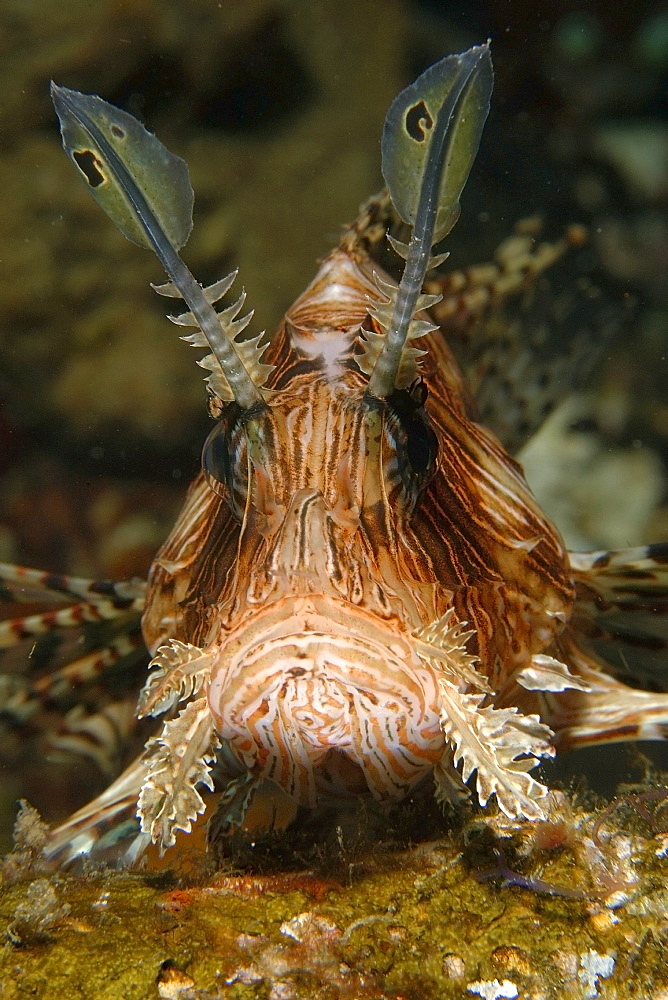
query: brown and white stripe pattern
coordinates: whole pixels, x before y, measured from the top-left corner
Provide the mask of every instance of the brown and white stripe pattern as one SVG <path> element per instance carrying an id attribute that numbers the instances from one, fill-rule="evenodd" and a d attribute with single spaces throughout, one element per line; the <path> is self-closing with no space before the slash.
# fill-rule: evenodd
<path id="1" fill-rule="evenodd" d="M 399 456 L 406 430 L 393 406 L 365 398 L 366 378 L 355 365 L 356 344 L 377 288 L 364 261 L 340 249 L 325 261 L 314 282 L 289 313 L 267 356 L 276 366 L 267 386 L 274 391 L 270 405 L 250 414 L 224 413 L 220 428 L 234 457 L 227 505 L 224 488 L 199 480 L 173 533 L 156 560 L 145 623 L 148 641 L 153 644 L 154 606 L 164 607 L 164 594 L 179 588 L 178 611 L 161 619 L 183 629 L 170 637 L 197 645 L 212 665 L 205 683 L 215 731 L 241 768 L 260 782 L 270 780 L 303 805 L 367 792 L 380 799 L 401 797 L 430 770 L 446 775 L 454 755 L 467 773 L 477 769 L 480 798 L 494 793 L 509 814 L 539 815 L 543 787 L 526 775 L 526 758 L 547 753 L 546 729 L 534 718 L 481 701 L 468 664 L 477 657 L 477 676 L 497 682 L 530 664 L 532 654 L 545 648 L 562 628 L 572 602 L 572 584 L 561 540 L 537 509 L 519 469 L 490 434 L 476 424 L 447 350 L 432 334 L 424 339 L 439 367 L 426 379 L 431 395 L 427 408 L 438 446 L 438 459 L 422 499 Z M 455 633 L 469 623 L 466 645 L 417 643 L 417 635 L 445 613 L 454 613 Z M 151 829 L 156 818 L 146 815 L 143 829 Z"/>
<path id="2" fill-rule="evenodd" d="M 281 601 L 262 609 L 251 625 L 230 635 L 212 672 L 209 700 L 219 733 L 242 764 L 260 778 L 271 779 L 301 804 L 313 806 L 322 798 L 339 799 L 370 790 L 378 799 L 402 797 L 443 755 L 444 742 L 439 720 L 438 680 L 435 672 L 416 658 L 407 639 L 398 634 L 390 647 L 387 627 L 359 609 L 352 609 L 343 602 L 314 596 Z"/>
<path id="3" fill-rule="evenodd" d="M 583 624 L 595 589 L 586 585 L 595 568 L 568 557 L 558 533 L 537 507 L 518 465 L 479 422 L 460 373 L 438 330 L 422 338 L 427 402 L 415 419 L 428 423 L 436 441 L 436 464 L 424 475 L 409 466 L 406 424 L 396 406 L 365 397 L 367 379 L 354 362 L 362 329 L 374 326 L 368 308 L 379 292 L 360 238 L 348 235 L 290 311 L 269 346 L 268 404 L 243 413 L 233 405 L 223 412 L 219 430 L 231 455 L 225 484 L 197 477 L 178 522 L 153 564 L 142 628 L 149 647 L 157 655 L 150 687 L 159 687 L 168 705 L 187 704 L 148 745 L 144 758 L 106 792 L 99 815 L 114 815 L 114 801 L 126 803 L 138 792 L 143 833 L 169 846 L 175 829 L 189 829 L 205 805 L 195 785 L 210 785 L 215 754 L 217 780 L 230 782 L 222 803 L 235 803 L 220 825 L 238 822 L 252 791 L 273 783 L 304 806 L 368 793 L 381 800 L 401 797 L 430 770 L 441 798 L 452 798 L 457 766 L 463 782 L 472 775 L 482 804 L 493 795 L 508 816 L 540 818 L 546 789 L 527 773 L 540 757 L 553 754 L 552 736 L 567 746 L 641 735 L 661 736 L 668 726 L 668 697 L 659 694 L 627 699 L 628 689 L 608 675 L 582 640 Z M 97 822 L 94 805 L 72 818 L 70 829 L 79 838 Z M 64 828 L 53 841 L 59 851 L 68 836 Z M 198 752 L 189 751 L 195 718 Z M 168 654 L 157 650 L 174 639 Z"/>

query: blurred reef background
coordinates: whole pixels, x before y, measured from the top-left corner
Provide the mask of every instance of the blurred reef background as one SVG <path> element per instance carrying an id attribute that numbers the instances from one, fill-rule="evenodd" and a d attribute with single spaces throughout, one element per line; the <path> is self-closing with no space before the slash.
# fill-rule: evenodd
<path id="1" fill-rule="evenodd" d="M 453 268 L 487 260 L 519 219 L 540 214 L 551 237 L 574 221 L 588 226 L 592 259 L 613 298 L 634 300 L 634 322 L 606 354 L 587 393 L 564 391 L 564 405 L 522 456 L 535 491 L 575 549 L 636 545 L 668 538 L 668 5 L 648 0 L 612 4 L 599 0 L 296 0 L 2 0 L 0 27 L 0 560 L 84 575 L 119 577 L 143 575 L 176 514 L 209 427 L 201 374 L 147 283 L 164 280 L 155 258 L 126 242 L 90 198 L 62 151 L 48 81 L 100 95 L 135 114 L 189 165 L 196 198 L 194 231 L 183 255 L 199 280 L 209 283 L 237 266 L 255 312 L 255 330 L 273 328 L 364 199 L 381 187 L 379 139 L 385 112 L 396 92 L 435 59 L 491 37 L 496 80 L 491 113 L 462 204 L 462 216 L 448 243 Z M 8 850 L 17 797 L 25 796 L 50 818 L 66 812 L 107 781 L 93 770 L 83 773 L 40 759 L 26 761 L 19 735 L 1 727 L 0 823 Z M 292 958 L 255 942 L 255 968 L 270 972 L 210 996 L 301 996 L 260 984 L 294 975 L 307 939 L 322 956 L 321 975 L 341 964 L 354 919 L 328 914 L 337 932 L 324 922 L 292 925 Z M 668 998 L 661 985 L 630 993 L 606 974 L 606 948 L 594 942 L 595 958 L 583 959 L 591 914 L 584 921 L 578 957 L 561 956 L 568 996 Z M 458 970 L 455 952 L 438 967 L 451 972 L 452 988 L 435 987 L 434 997 L 468 997 L 466 982 L 498 980 L 499 990 L 481 985 L 478 996 L 516 996 L 503 982 L 517 979 L 531 998 L 554 995 L 528 983 L 532 959 L 505 952 L 484 976 Z M 603 748 L 603 783 L 591 755 L 567 765 L 606 793 L 639 770 L 627 749 Z M 70 924 L 79 902 L 52 902 L 48 885 L 36 888 L 27 920 L 48 938 Z M 327 998 L 385 995 L 380 958 L 367 979 L 343 979 L 337 991 L 303 994 Z M 72 997 L 181 996 L 141 985 L 119 994 L 112 983 Z M 429 854 L 425 900 L 459 850 L 443 848 L 445 859 Z M 539 899 L 538 909 L 554 914 L 579 903 Z M 475 885 L 480 907 L 493 907 L 493 885 Z M 640 867 L 658 879 L 649 844 Z M 218 947 L 231 931 L 208 928 Z M 389 997 L 414 995 L 400 981 Z M 395 945 L 403 932 L 385 919 Z M 298 911 L 288 907 L 275 918 L 290 921 Z M 131 882 L 128 899 L 149 889 Z M 63 996 L 42 987 L 30 995 Z"/>

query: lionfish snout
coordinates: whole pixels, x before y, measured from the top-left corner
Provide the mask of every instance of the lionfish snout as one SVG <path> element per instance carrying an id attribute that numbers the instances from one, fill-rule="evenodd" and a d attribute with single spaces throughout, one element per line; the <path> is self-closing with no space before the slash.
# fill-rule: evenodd
<path id="1" fill-rule="evenodd" d="M 282 600 L 261 610 L 223 644 L 213 670 L 207 698 L 218 734 L 242 766 L 259 779 L 270 779 L 301 804 L 313 806 L 318 802 L 370 792 L 377 799 L 399 799 L 439 762 L 446 747 L 439 716 L 439 691 L 436 673 L 414 654 L 408 637 L 359 609 L 323 597 L 311 596 Z"/>

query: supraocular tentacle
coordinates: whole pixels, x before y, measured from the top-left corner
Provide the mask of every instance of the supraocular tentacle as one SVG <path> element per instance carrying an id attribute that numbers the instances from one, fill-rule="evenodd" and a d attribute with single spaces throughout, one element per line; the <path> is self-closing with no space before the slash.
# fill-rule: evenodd
<path id="1" fill-rule="evenodd" d="M 431 67 L 397 97 L 390 107 L 386 118 L 382 141 L 383 173 L 394 205 L 403 221 L 413 227 L 406 253 L 406 265 L 399 285 L 392 297 L 390 319 L 382 324 L 385 331 L 384 341 L 371 371 L 367 392 L 372 397 L 387 398 L 397 389 L 404 354 L 419 303 L 422 285 L 431 261 L 432 246 L 452 228 L 459 214 L 459 198 L 477 151 L 481 133 L 489 108 L 493 77 L 489 49 L 487 45 L 473 47 L 461 54 L 445 58 Z"/>
<path id="2" fill-rule="evenodd" d="M 98 97 L 59 87 L 52 82 L 51 93 L 60 122 L 64 148 L 86 181 L 93 196 L 125 236 L 137 244 L 153 250 L 170 278 L 168 285 L 176 289 L 189 307 L 189 312 L 211 354 L 203 365 L 213 371 L 208 381 L 213 392 L 224 391 L 223 399 L 233 398 L 244 409 L 262 402 L 262 366 L 256 370 L 246 362 L 255 354 L 235 341 L 236 331 L 221 321 L 209 298 L 178 254 L 178 249 L 185 244 L 191 230 L 193 195 L 185 162 L 172 154 L 131 115 L 112 106 Z M 165 294 L 173 295 L 171 288 Z"/>

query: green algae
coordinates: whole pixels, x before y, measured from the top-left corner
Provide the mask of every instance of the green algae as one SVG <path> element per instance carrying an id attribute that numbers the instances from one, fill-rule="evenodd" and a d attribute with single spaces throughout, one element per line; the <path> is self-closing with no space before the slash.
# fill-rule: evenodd
<path id="1" fill-rule="evenodd" d="M 478 815 L 447 837 L 402 850 L 368 845 L 320 860 L 306 873 L 297 870 L 298 856 L 262 875 L 263 862 L 212 875 L 98 872 L 77 876 L 61 873 L 25 877 L 0 889 L 0 931 L 6 943 L 0 954 L 0 985 L 3 998 L 37 997 L 41 1000 L 125 1000 L 172 995 L 186 1000 L 279 998 L 425 1000 L 463 1000 L 478 988 L 493 993 L 495 981 L 522 997 L 549 1000 L 628 997 L 659 998 L 668 986 L 668 973 L 661 958 L 662 939 L 668 926 L 667 835 L 660 831 L 661 803 L 650 819 L 624 808 L 603 814 L 577 808 L 563 796 L 555 799 L 554 818 L 547 824 L 511 824 L 496 814 Z M 56 918 L 32 936 L 28 918 L 17 933 L 17 914 L 34 887 L 49 882 Z M 163 970 L 181 970 L 188 987 L 175 994 L 158 992 Z M 542 890 L 507 884 L 489 867 L 502 854 L 506 882 L 515 874 Z"/>
<path id="2" fill-rule="evenodd" d="M 32 995 L 87 1000 L 91 998 L 146 997 L 155 978 L 153 970 L 166 956 L 154 903 L 155 889 L 141 879 L 124 875 L 110 877 L 71 879 L 58 878 L 56 893 L 61 902 L 66 901 L 70 908 L 69 915 L 53 928 L 49 940 L 41 943 L 28 943 L 23 947 L 7 945 L 0 961 L 0 980 L 6 998 Z M 3 893 L 0 905 L 3 921 L 11 919 L 25 891 L 23 882 Z"/>

